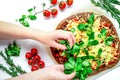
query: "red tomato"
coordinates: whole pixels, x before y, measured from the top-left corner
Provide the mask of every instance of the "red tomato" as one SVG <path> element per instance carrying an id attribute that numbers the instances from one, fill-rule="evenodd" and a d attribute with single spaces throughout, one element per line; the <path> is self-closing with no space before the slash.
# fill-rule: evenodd
<path id="1" fill-rule="evenodd" d="M 50 0 L 51 4 L 55 5 L 57 2 L 57 0 Z"/>
<path id="2" fill-rule="evenodd" d="M 35 55 L 34 58 L 34 62 L 39 62 L 41 59 L 42 58 L 38 55 Z"/>
<path id="3" fill-rule="evenodd" d="M 38 54 L 38 50 L 36 48 L 32 48 L 31 51 L 32 56 L 34 56 Z"/>
<path id="4" fill-rule="evenodd" d="M 56 9 L 51 9 L 51 13 L 54 17 L 55 16 L 58 14 L 58 10 Z"/>
<path id="5" fill-rule="evenodd" d="M 37 66 L 32 66 L 31 71 L 35 71 L 39 69 L 38 68 Z"/>
<path id="6" fill-rule="evenodd" d="M 60 63 L 63 63 L 64 59 L 63 61 L 63 57 L 59 57 L 59 59 L 58 59 Z"/>
<path id="7" fill-rule="evenodd" d="M 71 20 L 75 21 L 79 21 L 79 19 L 77 18 L 75 18 Z"/>
<path id="8" fill-rule="evenodd" d="M 115 63 L 116 61 L 116 59 L 113 60 L 108 62 L 109 65 Z"/>
<path id="9" fill-rule="evenodd" d="M 119 53 L 119 50 L 116 50 L 116 53 Z"/>
<path id="10" fill-rule="evenodd" d="M 111 46 L 115 48 L 116 47 L 115 43 L 112 43 Z"/>
<path id="11" fill-rule="evenodd" d="M 33 60 L 31 59 L 29 59 L 28 62 L 29 65 L 34 65 L 35 64 Z"/>
<path id="12" fill-rule="evenodd" d="M 45 67 L 45 63 L 43 61 L 39 61 L 37 64 L 39 68 L 44 68 Z"/>
<path id="13" fill-rule="evenodd" d="M 60 57 L 60 54 L 56 53 L 58 54 L 55 54 L 56 59 L 57 58 Z"/>
<path id="14" fill-rule="evenodd" d="M 25 56 L 28 60 L 29 59 L 33 57 L 32 56 L 30 52 L 27 52 Z"/>
<path id="15" fill-rule="evenodd" d="M 111 26 L 106 22 L 103 24 L 104 26 L 109 28 Z"/>
<path id="16" fill-rule="evenodd" d="M 50 11 L 48 10 L 44 10 L 43 13 L 44 16 L 48 18 L 50 17 Z"/>
<path id="17" fill-rule="evenodd" d="M 62 1 L 59 3 L 59 7 L 62 11 L 63 10 L 66 8 L 66 3 Z"/>
<path id="18" fill-rule="evenodd" d="M 73 0 L 67 0 L 67 5 L 70 6 L 73 4 Z"/>
<path id="19" fill-rule="evenodd" d="M 93 68 L 92 66 L 92 70 L 95 70 L 94 66 Z"/>

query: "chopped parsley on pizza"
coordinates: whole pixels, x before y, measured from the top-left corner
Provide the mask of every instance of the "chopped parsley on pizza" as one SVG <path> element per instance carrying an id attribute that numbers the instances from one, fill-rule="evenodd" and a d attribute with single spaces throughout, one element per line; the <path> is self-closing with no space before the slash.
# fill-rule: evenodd
<path id="1" fill-rule="evenodd" d="M 59 40 L 58 42 L 66 46 L 67 48 L 66 50 L 62 50 L 54 48 L 51 47 L 51 51 L 54 58 L 58 63 L 63 64 L 64 64 L 65 69 L 65 73 L 68 74 L 72 73 L 72 72 L 76 71 L 76 79 L 85 80 L 85 78 L 89 75 L 97 74 L 98 73 L 102 71 L 112 67 L 116 65 L 119 60 L 120 56 L 120 45 L 118 36 L 114 26 L 110 20 L 106 17 L 102 15 L 100 15 L 90 12 L 82 12 L 84 13 L 79 13 L 75 15 L 73 15 L 67 18 L 60 22 L 56 29 L 60 29 L 72 32 L 74 35 L 76 39 L 76 42 L 71 49 L 67 40 Z"/>

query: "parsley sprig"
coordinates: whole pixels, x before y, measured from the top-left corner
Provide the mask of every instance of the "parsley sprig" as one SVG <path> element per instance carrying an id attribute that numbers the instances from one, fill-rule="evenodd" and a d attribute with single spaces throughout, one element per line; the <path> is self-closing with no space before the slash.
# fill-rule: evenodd
<path id="1" fill-rule="evenodd" d="M 13 77 L 20 75 L 18 74 L 23 74 L 27 72 L 21 68 L 21 66 L 15 64 L 12 58 L 10 57 L 14 55 L 17 56 L 19 56 L 20 50 L 20 48 L 15 41 L 13 43 L 9 44 L 7 48 L 5 48 L 5 52 L 4 54 L 1 50 L 0 53 L 0 55 L 6 62 L 9 66 L 9 69 L 2 64 L 0 64 L 0 69 L 1 69 Z M 9 54 L 8 55 L 8 53 L 9 53 Z"/>
<path id="2" fill-rule="evenodd" d="M 100 7 L 110 13 L 112 17 L 116 19 L 119 25 L 119 29 L 120 27 L 120 10 L 115 7 L 115 5 L 120 5 L 120 1 L 116 0 L 100 0 L 94 1 L 96 0 L 91 0 L 92 3 L 96 6 Z"/>

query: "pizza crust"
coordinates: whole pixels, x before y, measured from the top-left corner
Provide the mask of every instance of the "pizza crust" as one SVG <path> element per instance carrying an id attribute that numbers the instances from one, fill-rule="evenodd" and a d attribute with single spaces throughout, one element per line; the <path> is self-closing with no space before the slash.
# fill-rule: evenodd
<path id="1" fill-rule="evenodd" d="M 114 66 L 119 62 L 120 56 L 120 42 L 118 36 L 118 35 L 114 26 L 110 20 L 106 17 L 102 15 L 101 20 L 101 22 L 105 22 L 104 21 L 108 22 L 111 30 L 112 30 L 111 34 L 115 33 L 113 34 L 117 36 L 118 37 L 116 37 L 114 42 L 118 42 L 119 46 L 118 47 L 119 56 L 118 54 L 116 61 L 112 64 L 108 66 L 104 65 L 101 66 L 98 70 L 94 70 L 92 74 L 89 75 L 94 75 L 99 73 L 100 72 L 113 67 Z M 67 21 L 77 17 L 78 19 L 83 18 L 85 20 L 87 20 L 89 15 L 90 15 L 94 12 L 82 12 L 84 13 L 79 13 L 72 15 L 69 17 L 61 21 L 58 25 L 56 29 L 57 30 L 62 29 L 63 31 L 66 27 L 66 23 L 67 24 L 69 23 Z M 51 48 L 52 55 L 55 53 L 60 53 L 58 52 L 60 51 L 56 52 L 58 51 L 56 49 L 51 47 L 50 50 Z M 61 64 L 65 64 L 63 63 L 65 62 L 61 63 L 54 57 L 57 62 L 57 63 Z"/>

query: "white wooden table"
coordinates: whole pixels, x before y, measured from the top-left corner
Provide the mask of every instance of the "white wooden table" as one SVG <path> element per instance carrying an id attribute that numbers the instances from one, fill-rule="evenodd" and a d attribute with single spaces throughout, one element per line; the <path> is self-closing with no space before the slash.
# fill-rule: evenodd
<path id="1" fill-rule="evenodd" d="M 38 17 L 37 20 L 33 21 L 29 21 L 31 27 L 36 28 L 43 31 L 51 31 L 55 29 L 57 24 L 62 20 L 67 17 L 77 12 L 86 11 L 92 11 L 99 12 L 107 16 L 113 22 L 116 27 L 118 34 L 120 34 L 120 29 L 118 29 L 118 24 L 115 20 L 111 18 L 111 16 L 101 9 L 100 8 L 96 8 L 91 4 L 89 0 L 74 0 L 74 4 L 69 8 L 68 7 L 63 11 L 59 11 L 58 15 L 55 18 L 45 19 L 42 14 L 38 14 L 37 17 Z M 49 4 L 48 0 L 0 0 L 0 20 L 5 21 L 16 24 L 21 25 L 15 21 L 16 19 L 20 18 L 22 14 L 27 14 L 27 10 L 32 7 L 35 6 L 37 7 L 37 10 L 41 10 L 42 9 L 41 5 L 44 1 L 48 6 Z M 42 60 L 44 60 L 46 64 L 46 66 L 53 65 L 54 63 L 48 54 L 49 54 L 43 44 L 40 43 L 36 41 L 32 40 L 17 40 L 17 42 L 21 47 L 21 53 L 19 57 L 11 57 L 14 59 L 15 63 L 21 65 L 21 67 L 27 71 L 28 72 L 30 72 L 30 67 L 27 63 L 27 60 L 25 58 L 25 53 L 31 49 L 32 47 L 36 47 L 39 51 L 39 53 L 42 58 Z M 100 78 L 96 79 L 97 80 L 120 80 L 119 73 L 120 75 L 120 67 L 119 67 L 114 70 L 113 70 L 108 73 L 101 76 Z M 4 48 L 7 47 L 8 44 L 14 40 L 0 40 L 0 50 L 4 51 Z M 0 80 L 2 80 L 10 77 L 7 73 L 0 70 Z M 4 60 L 0 57 L 0 63 L 1 63 L 8 67 Z M 57 8 L 59 7 L 57 6 L 56 6 Z M 48 7 L 47 5 L 46 8 Z M 89 78 L 88 80 L 90 80 Z M 120 7 L 119 8 L 120 10 Z M 120 35 L 119 36 L 120 38 Z"/>

